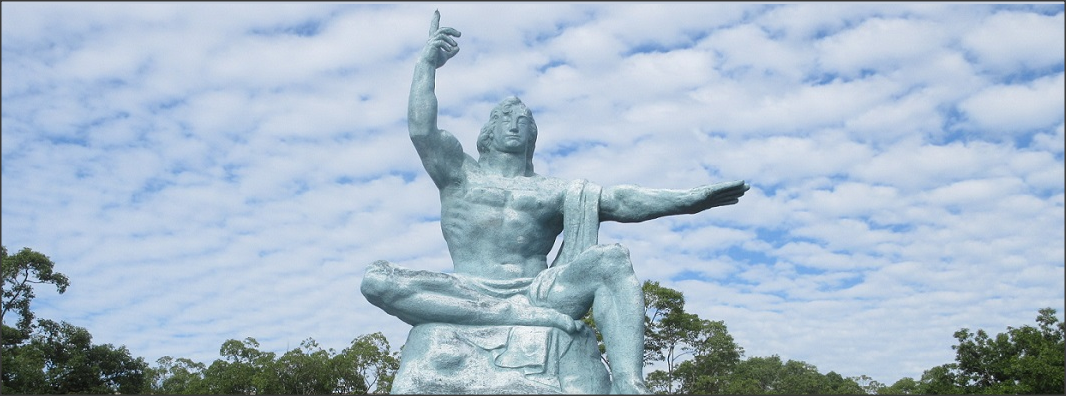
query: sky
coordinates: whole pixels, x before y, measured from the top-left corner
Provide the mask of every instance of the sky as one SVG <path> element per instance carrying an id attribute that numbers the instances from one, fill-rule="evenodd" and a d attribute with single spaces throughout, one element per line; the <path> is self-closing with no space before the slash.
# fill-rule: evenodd
<path id="1" fill-rule="evenodd" d="M 747 357 L 778 355 L 846 376 L 866 375 L 886 385 L 954 360 L 955 330 L 999 332 L 1032 324 L 1042 307 L 1064 312 L 1064 25 L 1063 4 L 861 3 L 245 3 L 2 3 L 2 242 L 12 254 L 25 246 L 48 255 L 71 282 L 64 295 L 39 285 L 32 307 L 37 316 L 88 328 L 97 343 L 122 344 L 151 363 L 164 355 L 211 363 L 225 340 L 254 337 L 266 351 L 283 353 L 308 338 L 339 351 L 359 336 L 381 331 L 398 350 L 411 326 L 369 304 L 358 290 L 366 266 L 379 259 L 415 269 L 452 270 L 439 222 L 440 200 L 407 135 L 406 108 L 412 72 L 435 8 L 442 13 L 441 25 L 460 29 L 460 53 L 437 72 L 440 123 L 476 158 L 475 137 L 497 101 L 516 94 L 531 108 L 540 133 L 533 165 L 544 176 L 676 189 L 743 179 L 752 187 L 737 205 L 634 224 L 603 223 L 599 241 L 627 246 L 638 278 L 684 292 L 688 312 L 724 323 Z"/>

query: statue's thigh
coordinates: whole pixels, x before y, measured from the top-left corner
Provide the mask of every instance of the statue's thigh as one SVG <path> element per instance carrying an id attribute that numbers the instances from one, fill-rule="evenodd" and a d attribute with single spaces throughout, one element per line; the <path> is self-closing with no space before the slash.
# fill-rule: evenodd
<path id="1" fill-rule="evenodd" d="M 577 319 L 584 316 L 591 306 L 597 291 L 606 284 L 605 280 L 611 277 L 610 273 L 625 267 L 632 271 L 627 254 L 623 256 L 610 253 L 613 245 L 597 245 L 585 251 L 568 264 L 550 268 L 544 271 L 535 278 L 530 290 L 530 299 L 534 305 L 555 309 Z"/>

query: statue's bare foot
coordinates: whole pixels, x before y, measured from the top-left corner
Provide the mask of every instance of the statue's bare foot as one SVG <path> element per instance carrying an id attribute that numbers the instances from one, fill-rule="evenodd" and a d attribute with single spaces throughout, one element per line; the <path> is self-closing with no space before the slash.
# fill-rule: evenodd
<path id="1" fill-rule="evenodd" d="M 619 378 L 612 379 L 611 394 L 651 394 L 643 380 L 639 379 Z"/>
<path id="2" fill-rule="evenodd" d="M 554 327 L 558 328 L 569 333 L 576 333 L 583 325 L 583 323 L 553 309 L 538 307 L 531 307 L 533 319 L 532 325 L 536 325 Z"/>
<path id="3" fill-rule="evenodd" d="M 580 330 L 584 325 L 584 323 L 556 310 L 532 305 L 525 301 L 510 299 L 511 311 L 519 319 L 517 324 L 524 325 L 553 327 L 558 328 L 569 333 L 574 333 Z"/>

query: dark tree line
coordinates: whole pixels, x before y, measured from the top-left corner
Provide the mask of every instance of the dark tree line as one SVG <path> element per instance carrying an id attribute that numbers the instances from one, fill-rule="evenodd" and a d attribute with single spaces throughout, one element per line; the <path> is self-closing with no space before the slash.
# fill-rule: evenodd
<path id="1" fill-rule="evenodd" d="M 707 320 L 685 311 L 683 293 L 661 286 L 656 282 L 646 281 L 643 286 L 646 310 L 645 363 L 663 362 L 666 368 L 647 373 L 647 383 L 652 390 L 661 394 L 866 394 L 870 391 L 859 383 L 867 382 L 866 377 L 846 378 L 834 372 L 823 374 L 814 366 L 805 362 L 792 360 L 784 361 L 778 356 L 744 358 L 744 349 L 733 340 L 724 322 Z"/>
<path id="2" fill-rule="evenodd" d="M 3 293 L 2 308 L 5 321 L 9 312 L 19 319 L 14 326 L 2 325 L 2 365 L 0 371 L 2 394 L 63 394 L 74 393 L 107 394 L 351 394 L 386 393 L 398 368 L 398 352 L 393 352 L 384 336 L 378 333 L 357 337 L 342 351 L 321 348 L 311 337 L 279 357 L 273 352 L 260 351 L 256 339 L 228 340 L 220 347 L 220 358 L 208 365 L 185 358 L 162 357 L 151 367 L 143 358 L 132 356 L 126 347 L 92 343 L 92 336 L 87 329 L 69 323 L 35 318 L 30 308 L 34 285 L 53 285 L 60 294 L 70 285 L 65 275 L 54 271 L 54 263 L 46 256 L 28 248 L 9 256 L 5 246 L 2 250 Z"/>
<path id="3" fill-rule="evenodd" d="M 208 365 L 185 358 L 162 357 L 151 367 L 143 358 L 132 356 L 125 346 L 93 344 L 89 330 L 67 323 L 35 318 L 30 307 L 34 285 L 52 285 L 62 294 L 70 284 L 66 276 L 54 271 L 54 263 L 46 256 L 26 248 L 12 256 L 2 247 L 3 267 L 2 310 L 6 321 L 8 312 L 17 318 L 14 326 L 2 324 L 2 394 L 120 393 L 125 394 L 351 394 L 388 393 L 400 361 L 381 332 L 357 337 L 344 350 L 323 349 L 311 337 L 282 355 L 260 350 L 256 339 L 226 340 L 220 348 L 220 358 Z M 663 367 L 646 374 L 649 387 L 658 394 L 1063 394 L 1066 374 L 1066 329 L 1051 307 L 1039 310 L 1035 326 L 1008 327 L 1006 332 L 991 336 L 983 330 L 973 332 L 964 328 L 955 333 L 956 362 L 929 368 L 919 379 L 903 378 L 888 386 L 866 376 L 844 377 L 832 371 L 823 374 L 809 363 L 772 356 L 744 358 L 744 349 L 733 340 L 724 322 L 703 319 L 685 310 L 683 293 L 647 280 L 643 285 L 645 300 L 645 364 Z M 594 327 L 590 314 L 585 320 Z"/>
<path id="4" fill-rule="evenodd" d="M 399 364 L 397 352 L 391 352 L 387 340 L 380 332 L 355 338 L 350 346 L 339 352 L 322 349 L 312 338 L 304 341 L 299 346 L 278 357 L 272 352 L 260 351 L 258 342 L 252 337 L 242 341 L 228 340 L 222 346 L 220 352 L 223 358 L 216 360 L 209 366 L 183 358 L 162 357 L 157 362 L 157 366 L 149 370 L 150 376 L 146 388 L 150 393 L 169 394 L 354 394 L 387 393 Z"/>
<path id="5" fill-rule="evenodd" d="M 903 378 L 888 386 L 864 375 L 846 378 L 832 371 L 822 374 L 810 363 L 792 360 L 783 361 L 779 356 L 742 358 L 745 350 L 734 342 L 723 322 L 705 320 L 685 311 L 683 294 L 654 282 L 644 282 L 646 308 L 645 363 L 664 362 L 667 369 L 648 372 L 647 381 L 656 393 L 665 394 L 1064 394 L 1066 373 L 1066 324 L 1056 318 L 1054 308 L 1040 309 L 1034 326 L 1008 327 L 1006 332 L 993 337 L 981 329 L 975 333 L 965 328 L 953 334 L 959 343 L 951 347 L 956 351 L 956 362 L 927 369 L 919 379 Z"/>
<path id="6" fill-rule="evenodd" d="M 992 337 L 980 328 L 975 334 L 965 327 L 954 333 L 958 344 L 951 347 L 956 351 L 955 362 L 941 365 L 926 370 L 919 380 L 904 377 L 892 385 L 878 389 L 885 394 L 1066 394 L 1066 324 L 1055 317 L 1056 310 L 1050 308 L 1040 309 L 1036 320 L 1037 326 L 1025 325 L 1018 328 L 1008 327 L 1007 331 Z"/>

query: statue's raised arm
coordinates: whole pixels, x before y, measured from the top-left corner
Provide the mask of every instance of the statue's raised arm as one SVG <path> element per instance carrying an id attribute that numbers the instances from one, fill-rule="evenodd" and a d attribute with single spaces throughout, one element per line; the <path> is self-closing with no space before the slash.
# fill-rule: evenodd
<path id="1" fill-rule="evenodd" d="M 430 28 L 428 41 L 420 53 L 416 64 L 409 98 L 408 121 L 410 136 L 427 172 L 438 187 L 445 186 L 452 178 L 459 177 L 460 168 L 465 157 L 457 138 L 437 127 L 438 103 L 435 94 L 435 80 L 436 70 L 457 54 L 459 50 L 458 44 L 454 38 L 462 35 L 458 30 L 449 27 L 439 28 L 440 12 L 435 10 Z"/>

